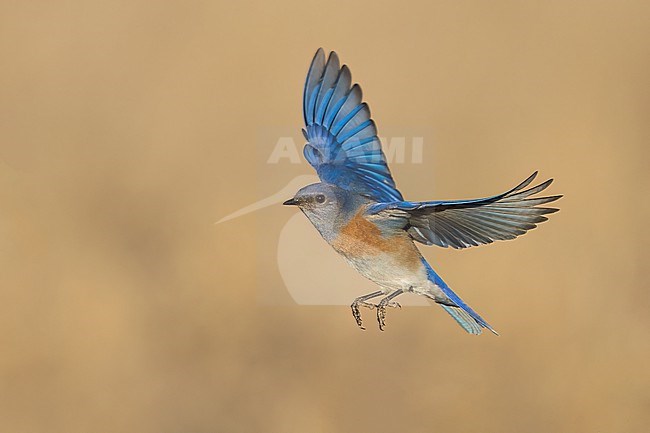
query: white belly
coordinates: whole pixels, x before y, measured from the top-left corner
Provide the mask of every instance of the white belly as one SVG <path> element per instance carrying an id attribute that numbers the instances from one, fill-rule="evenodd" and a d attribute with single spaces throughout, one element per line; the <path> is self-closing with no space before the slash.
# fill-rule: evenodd
<path id="1" fill-rule="evenodd" d="M 428 288 L 430 284 L 426 274 L 426 270 L 423 264 L 419 269 L 415 270 L 407 269 L 399 264 L 389 255 L 381 255 L 375 256 L 370 259 L 360 258 L 352 258 L 345 255 L 341 254 L 352 267 L 357 270 L 360 274 L 374 282 L 387 291 L 401 289 L 406 292 L 411 291 L 418 291 Z"/>

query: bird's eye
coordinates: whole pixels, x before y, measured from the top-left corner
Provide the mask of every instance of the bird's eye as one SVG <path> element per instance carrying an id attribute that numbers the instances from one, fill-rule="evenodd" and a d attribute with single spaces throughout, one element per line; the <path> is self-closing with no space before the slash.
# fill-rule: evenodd
<path id="1" fill-rule="evenodd" d="M 317 203 L 321 203 L 321 204 L 325 202 L 325 196 L 323 194 L 319 194 L 317 195 L 316 195 L 315 199 Z"/>

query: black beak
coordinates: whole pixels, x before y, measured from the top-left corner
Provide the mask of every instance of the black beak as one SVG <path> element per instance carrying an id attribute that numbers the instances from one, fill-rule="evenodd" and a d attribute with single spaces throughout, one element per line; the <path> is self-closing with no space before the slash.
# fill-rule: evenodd
<path id="1" fill-rule="evenodd" d="M 290 198 L 292 199 L 286 200 L 287 201 L 283 202 L 283 205 L 298 205 L 298 200 L 297 202 L 294 198 Z"/>

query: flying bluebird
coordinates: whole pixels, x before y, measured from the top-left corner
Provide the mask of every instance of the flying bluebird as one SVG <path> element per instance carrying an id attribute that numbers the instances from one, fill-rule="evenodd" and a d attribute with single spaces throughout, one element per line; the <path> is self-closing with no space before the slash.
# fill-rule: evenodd
<path id="1" fill-rule="evenodd" d="M 397 189 L 386 162 L 368 106 L 362 99 L 362 91 L 358 84 L 351 85 L 351 73 L 346 65 L 340 66 L 338 55 L 332 51 L 327 59 L 322 48 L 316 52 L 308 72 L 303 94 L 304 135 L 308 142 L 304 148 L 304 156 L 317 172 L 321 182 L 304 187 L 283 205 L 297 205 L 326 241 L 358 272 L 378 285 L 381 289 L 355 299 L 350 307 L 358 326 L 363 329 L 360 307 L 375 308 L 380 330 L 385 328 L 386 307 L 400 307 L 394 299 L 404 293 L 413 293 L 434 300 L 469 334 L 480 334 L 483 327 L 498 335 L 494 329 L 447 285 L 422 256 L 414 242 L 460 249 L 514 238 L 525 233 L 548 219 L 543 215 L 553 213 L 559 209 L 540 206 L 557 200 L 562 196 L 531 197 L 550 186 L 552 179 L 528 189 L 537 172 L 512 189 L 491 197 L 470 200 L 407 202 Z M 381 296 L 381 300 L 376 305 L 368 301 Z"/>

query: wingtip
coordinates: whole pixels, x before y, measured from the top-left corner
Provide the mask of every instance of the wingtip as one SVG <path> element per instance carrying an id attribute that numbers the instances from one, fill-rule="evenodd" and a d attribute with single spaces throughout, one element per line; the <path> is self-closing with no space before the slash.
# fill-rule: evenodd
<path id="1" fill-rule="evenodd" d="M 363 99 L 363 92 L 361 87 L 358 83 L 354 83 L 356 84 L 353 84 L 349 92 L 349 94 L 353 94 L 353 92 L 358 92 L 359 96 L 358 97 L 359 101 Z"/>
<path id="2" fill-rule="evenodd" d="M 541 198 L 549 200 L 544 203 L 547 203 L 553 202 L 557 200 L 558 200 L 564 196 L 562 195 L 552 195 L 554 196 L 543 197 Z"/>
<path id="3" fill-rule="evenodd" d="M 316 51 L 314 55 L 312 60 L 312 64 L 315 64 L 318 60 L 319 64 L 320 62 L 325 63 L 325 52 L 323 48 L 319 47 Z"/>
<path id="4" fill-rule="evenodd" d="M 339 57 L 336 51 L 331 51 L 328 56 L 328 62 L 336 62 L 337 66 L 337 69 L 339 69 L 338 64 L 339 66 Z"/>
<path id="5" fill-rule="evenodd" d="M 538 171 L 536 171 L 533 173 L 527 178 L 519 184 L 510 190 L 503 194 L 503 196 L 506 196 L 511 195 L 518 191 L 520 191 L 528 186 L 534 180 L 538 173 Z"/>
<path id="6" fill-rule="evenodd" d="M 553 178 L 551 178 L 529 189 L 528 191 L 535 190 L 537 190 L 532 194 L 536 194 L 544 190 L 553 183 Z"/>

